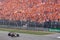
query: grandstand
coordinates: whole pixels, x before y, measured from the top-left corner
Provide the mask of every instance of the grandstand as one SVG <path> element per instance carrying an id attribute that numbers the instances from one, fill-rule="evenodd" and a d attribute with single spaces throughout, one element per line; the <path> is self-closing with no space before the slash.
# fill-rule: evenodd
<path id="1" fill-rule="evenodd" d="M 27 25 L 29 27 L 38 27 L 51 28 L 51 27 L 54 28 L 60 28 L 60 0 L 0 0 L 0 25 L 7 25 L 16 26 L 20 26 Z"/>

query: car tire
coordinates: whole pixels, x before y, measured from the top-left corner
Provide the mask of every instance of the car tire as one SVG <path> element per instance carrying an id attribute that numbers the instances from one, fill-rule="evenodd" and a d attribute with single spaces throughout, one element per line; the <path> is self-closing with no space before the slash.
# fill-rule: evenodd
<path id="1" fill-rule="evenodd" d="M 19 37 L 19 34 L 17 34 L 17 37 Z"/>
<path id="2" fill-rule="evenodd" d="M 11 33 L 8 33 L 8 36 L 11 36 Z"/>

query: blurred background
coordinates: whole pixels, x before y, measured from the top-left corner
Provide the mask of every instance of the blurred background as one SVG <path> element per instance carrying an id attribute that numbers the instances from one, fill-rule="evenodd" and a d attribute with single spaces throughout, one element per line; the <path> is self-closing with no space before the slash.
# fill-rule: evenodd
<path id="1" fill-rule="evenodd" d="M 31 30 L 43 30 L 41 31 L 46 30 L 46 31 L 50 28 L 55 28 L 59 29 L 60 27 L 60 0 L 0 0 L 0 27 L 7 28 L 17 28 Z"/>

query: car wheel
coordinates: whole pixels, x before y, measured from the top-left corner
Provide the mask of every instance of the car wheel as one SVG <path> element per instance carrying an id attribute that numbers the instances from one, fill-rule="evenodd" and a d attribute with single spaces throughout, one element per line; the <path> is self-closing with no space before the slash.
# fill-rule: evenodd
<path id="1" fill-rule="evenodd" d="M 19 37 L 19 34 L 17 34 L 17 37 Z"/>
<path id="2" fill-rule="evenodd" d="M 8 36 L 11 36 L 11 33 L 8 33 Z"/>

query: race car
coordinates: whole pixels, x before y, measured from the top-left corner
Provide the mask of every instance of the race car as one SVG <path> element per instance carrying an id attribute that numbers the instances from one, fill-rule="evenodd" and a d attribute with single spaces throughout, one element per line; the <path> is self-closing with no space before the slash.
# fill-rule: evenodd
<path id="1" fill-rule="evenodd" d="M 8 36 L 15 37 L 19 37 L 19 34 L 13 32 L 9 32 L 8 35 Z"/>

